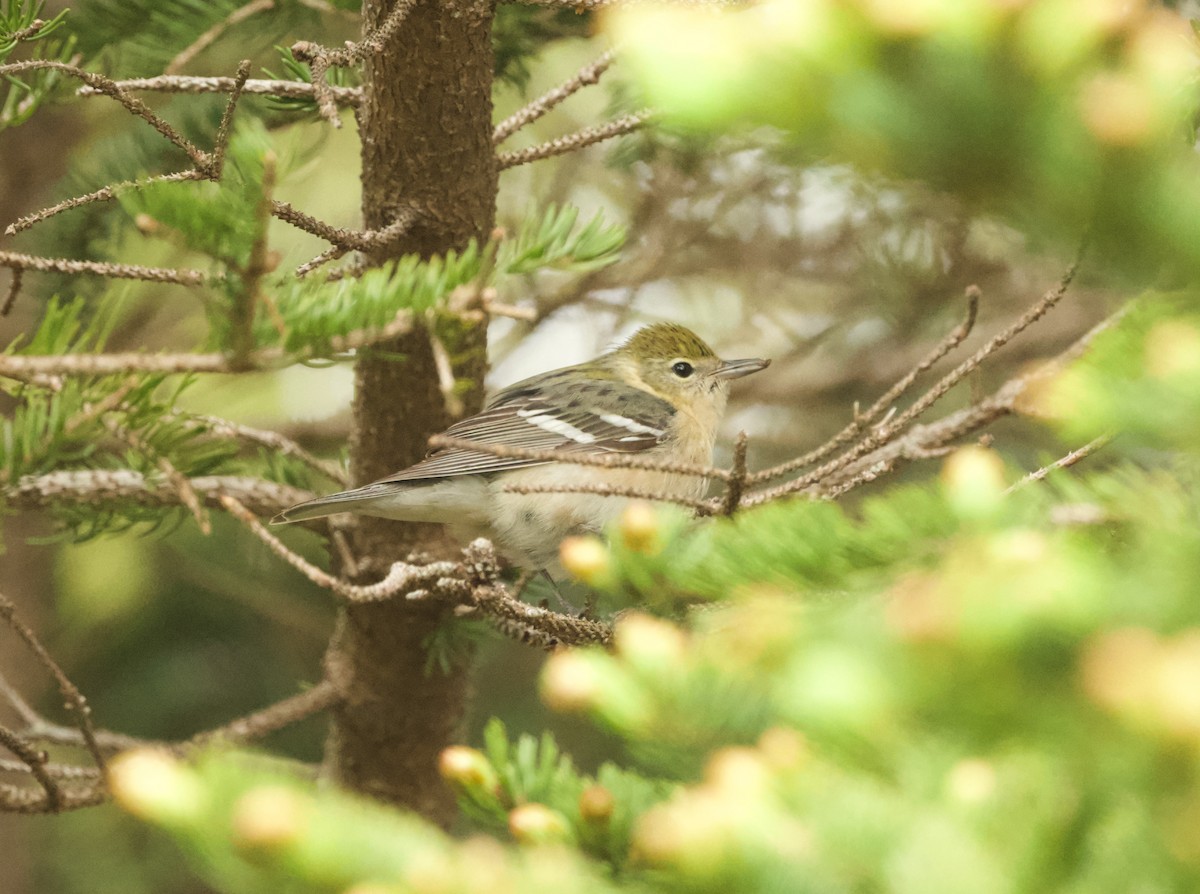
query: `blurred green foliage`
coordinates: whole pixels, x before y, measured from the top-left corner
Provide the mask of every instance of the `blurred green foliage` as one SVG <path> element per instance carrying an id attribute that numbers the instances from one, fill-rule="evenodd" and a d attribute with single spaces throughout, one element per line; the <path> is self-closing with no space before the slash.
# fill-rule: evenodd
<path id="1" fill-rule="evenodd" d="M 1003 213 L 1020 226 L 1069 245 L 1088 232 L 1103 262 L 1120 272 L 1152 275 L 1164 261 L 1186 277 L 1200 268 L 1200 179 L 1191 146 L 1197 112 L 1197 48 L 1187 21 L 1156 3 L 1071 0 L 1005 3 L 988 0 L 774 0 L 739 12 L 718 14 L 700 8 L 629 8 L 613 16 L 610 31 L 623 42 L 652 102 L 680 124 L 703 130 L 767 124 L 784 130 L 810 160 L 831 158 L 894 177 L 916 179 L 959 195 L 979 210 Z"/>

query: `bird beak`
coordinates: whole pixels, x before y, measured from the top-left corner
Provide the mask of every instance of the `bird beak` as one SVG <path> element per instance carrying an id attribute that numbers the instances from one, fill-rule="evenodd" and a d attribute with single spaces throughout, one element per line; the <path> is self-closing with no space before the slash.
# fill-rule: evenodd
<path id="1" fill-rule="evenodd" d="M 717 379 L 730 379 L 739 378 L 759 371 L 768 367 L 771 361 L 767 359 L 748 358 L 750 359 L 743 359 L 723 361 L 712 374 Z"/>

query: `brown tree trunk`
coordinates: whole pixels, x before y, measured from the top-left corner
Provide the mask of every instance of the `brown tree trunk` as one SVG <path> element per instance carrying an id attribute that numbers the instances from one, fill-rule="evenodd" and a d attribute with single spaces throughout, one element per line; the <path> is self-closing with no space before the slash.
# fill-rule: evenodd
<path id="1" fill-rule="evenodd" d="M 485 239 L 493 227 L 497 172 L 491 140 L 493 58 L 490 35 L 495 4 L 489 0 L 419 0 L 383 52 L 372 54 L 364 69 L 365 102 L 358 115 L 362 147 L 363 215 L 366 228 L 379 229 L 395 220 L 397 207 L 416 206 L 418 223 L 372 260 L 377 262 L 409 253 L 429 256 L 464 247 L 470 239 Z M 335 714 L 326 763 L 346 786 L 446 823 L 453 814 L 453 800 L 435 769 L 438 754 L 457 735 L 467 700 L 468 668 L 463 663 L 449 671 L 427 670 L 426 640 L 447 618 L 441 608 L 398 601 L 345 608 L 327 657 L 327 666 L 346 699 Z M 419 330 L 381 348 L 403 359 L 366 358 L 358 362 L 351 459 L 356 483 L 371 481 L 419 460 L 427 451 L 427 438 L 451 423 L 439 385 L 427 331 Z M 369 578 L 376 579 L 391 563 L 412 553 L 447 554 L 452 548 L 435 528 L 364 518 L 352 544 L 355 556 L 370 558 Z M 486 364 L 486 326 L 454 322 L 439 325 L 438 333 L 454 361 L 457 375 L 480 383 Z M 394 0 L 364 0 L 364 32 L 381 23 Z M 477 386 L 467 398 L 467 410 L 477 409 L 482 389 Z"/>

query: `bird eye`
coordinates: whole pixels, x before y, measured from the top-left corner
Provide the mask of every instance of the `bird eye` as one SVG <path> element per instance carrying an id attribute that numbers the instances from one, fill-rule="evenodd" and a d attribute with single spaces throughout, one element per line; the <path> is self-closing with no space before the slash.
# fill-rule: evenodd
<path id="1" fill-rule="evenodd" d="M 694 368 L 691 364 L 685 361 L 678 361 L 672 365 L 672 371 L 681 378 L 687 378 L 693 374 Z"/>

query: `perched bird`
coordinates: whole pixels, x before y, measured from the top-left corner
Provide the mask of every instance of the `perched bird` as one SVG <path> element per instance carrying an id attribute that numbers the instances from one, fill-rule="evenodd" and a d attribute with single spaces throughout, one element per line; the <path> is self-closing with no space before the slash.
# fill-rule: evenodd
<path id="1" fill-rule="evenodd" d="M 764 369 L 769 359 L 721 360 L 698 336 L 682 326 L 664 323 L 644 327 L 622 345 L 592 361 L 540 374 L 501 390 L 482 412 L 453 424 L 444 435 L 489 445 L 577 454 L 621 454 L 700 465 L 710 465 L 719 421 L 725 409 L 730 380 Z M 485 535 L 515 564 L 533 570 L 556 569 L 559 542 L 567 535 L 599 531 L 623 511 L 629 499 L 585 493 L 511 493 L 508 486 L 569 486 L 605 484 L 691 498 L 703 495 L 705 479 L 662 471 L 578 465 L 492 455 L 458 447 L 437 450 L 415 465 L 366 486 L 301 503 L 276 516 L 274 523 L 291 522 L 348 512 L 413 522 L 443 523 L 464 540 Z"/>

